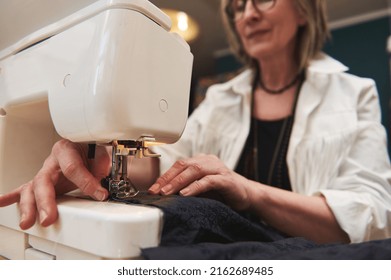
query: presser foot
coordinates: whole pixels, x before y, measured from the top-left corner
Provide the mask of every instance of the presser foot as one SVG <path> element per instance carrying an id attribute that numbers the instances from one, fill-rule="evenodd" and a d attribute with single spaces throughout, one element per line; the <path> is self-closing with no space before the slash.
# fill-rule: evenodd
<path id="1" fill-rule="evenodd" d="M 111 198 L 123 199 L 135 197 L 139 192 L 135 186 L 133 185 L 131 181 L 127 180 L 114 180 L 108 177 L 103 179 L 102 178 L 101 185 L 104 187 L 108 190 Z"/>

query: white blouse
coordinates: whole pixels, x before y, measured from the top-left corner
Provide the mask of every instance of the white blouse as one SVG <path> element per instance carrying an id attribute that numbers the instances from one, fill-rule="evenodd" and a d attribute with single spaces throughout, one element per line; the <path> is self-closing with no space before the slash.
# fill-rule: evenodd
<path id="1" fill-rule="evenodd" d="M 346 73 L 347 68 L 339 62 L 323 54 L 316 60 L 312 61 L 306 72 L 306 79 L 302 86 L 297 105 L 293 127 L 288 149 L 287 160 L 292 190 L 303 195 L 314 196 L 323 195 L 341 227 L 349 236 L 353 243 L 364 241 L 391 237 L 391 168 L 387 148 L 386 132 L 380 121 L 380 109 L 377 90 L 373 80 L 359 77 Z M 160 162 L 161 173 L 165 171 L 178 159 L 190 157 L 200 153 L 217 155 L 229 168 L 235 169 L 249 133 L 251 114 L 251 83 L 253 72 L 247 70 L 226 83 L 211 86 L 204 101 L 195 110 L 189 119 L 181 139 L 175 144 L 157 147 L 155 151 L 162 155 Z"/>

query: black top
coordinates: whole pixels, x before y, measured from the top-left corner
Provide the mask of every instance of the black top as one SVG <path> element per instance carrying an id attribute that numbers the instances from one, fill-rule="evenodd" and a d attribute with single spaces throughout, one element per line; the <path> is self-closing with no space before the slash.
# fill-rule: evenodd
<path id="1" fill-rule="evenodd" d="M 281 120 L 269 121 L 254 119 L 252 121 L 252 128 L 241 156 L 236 171 L 237 172 L 250 179 L 258 181 L 261 183 L 288 190 L 291 190 L 291 187 L 286 159 L 291 129 L 291 123 L 294 117 L 290 116 Z M 257 142 L 257 149 L 254 150 L 254 143 Z M 257 137 L 253 134 L 257 132 Z"/>
<path id="2" fill-rule="evenodd" d="M 250 132 L 235 171 L 249 179 L 254 180 L 267 185 L 276 187 L 287 190 L 292 190 L 289 176 L 288 167 L 286 162 L 287 152 L 295 115 L 296 107 L 301 88 L 305 78 L 305 71 L 302 71 L 299 76 L 299 85 L 297 87 L 291 115 L 283 119 L 272 121 L 268 121 L 252 118 Z M 253 85 L 253 99 L 255 94 L 255 90 L 258 85 L 259 81 L 254 78 Z M 259 77 L 259 68 L 258 73 L 255 77 Z"/>

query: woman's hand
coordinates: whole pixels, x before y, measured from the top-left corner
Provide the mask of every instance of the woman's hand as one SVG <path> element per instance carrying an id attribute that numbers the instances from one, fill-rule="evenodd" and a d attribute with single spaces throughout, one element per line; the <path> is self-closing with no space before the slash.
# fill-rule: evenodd
<path id="1" fill-rule="evenodd" d="M 222 161 L 213 155 L 199 155 L 192 158 L 177 161 L 165 174 L 164 173 L 148 191 L 152 194 L 168 195 L 176 193 L 185 196 L 194 196 L 210 192 L 215 192 L 230 206 L 234 209 L 240 211 L 248 209 L 250 205 L 248 190 L 249 181 L 244 177 L 236 173 L 225 166 Z"/>
<path id="2" fill-rule="evenodd" d="M 0 196 L 0 207 L 19 202 L 21 215 L 20 224 L 20 228 L 25 229 L 30 228 L 35 222 L 38 216 L 41 225 L 46 226 L 53 224 L 56 221 L 58 214 L 56 203 L 56 196 L 78 188 L 85 194 L 97 200 L 103 200 L 107 198 L 108 194 L 107 190 L 102 187 L 100 183 L 101 178 L 106 177 L 109 172 L 111 162 L 110 157 L 105 147 L 97 146 L 94 160 L 87 159 L 87 145 L 73 143 L 67 140 L 59 140 L 53 147 L 51 153 L 34 179 L 11 192 L 7 194 Z"/>

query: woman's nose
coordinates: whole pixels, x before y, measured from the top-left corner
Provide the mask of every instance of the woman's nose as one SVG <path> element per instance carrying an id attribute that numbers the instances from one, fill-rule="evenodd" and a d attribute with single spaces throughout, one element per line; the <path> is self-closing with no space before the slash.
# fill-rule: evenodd
<path id="1" fill-rule="evenodd" d="M 259 10 L 254 6 L 253 1 L 249 0 L 246 3 L 243 13 L 243 19 L 248 18 L 250 18 L 256 16 L 258 17 L 260 14 Z"/>

